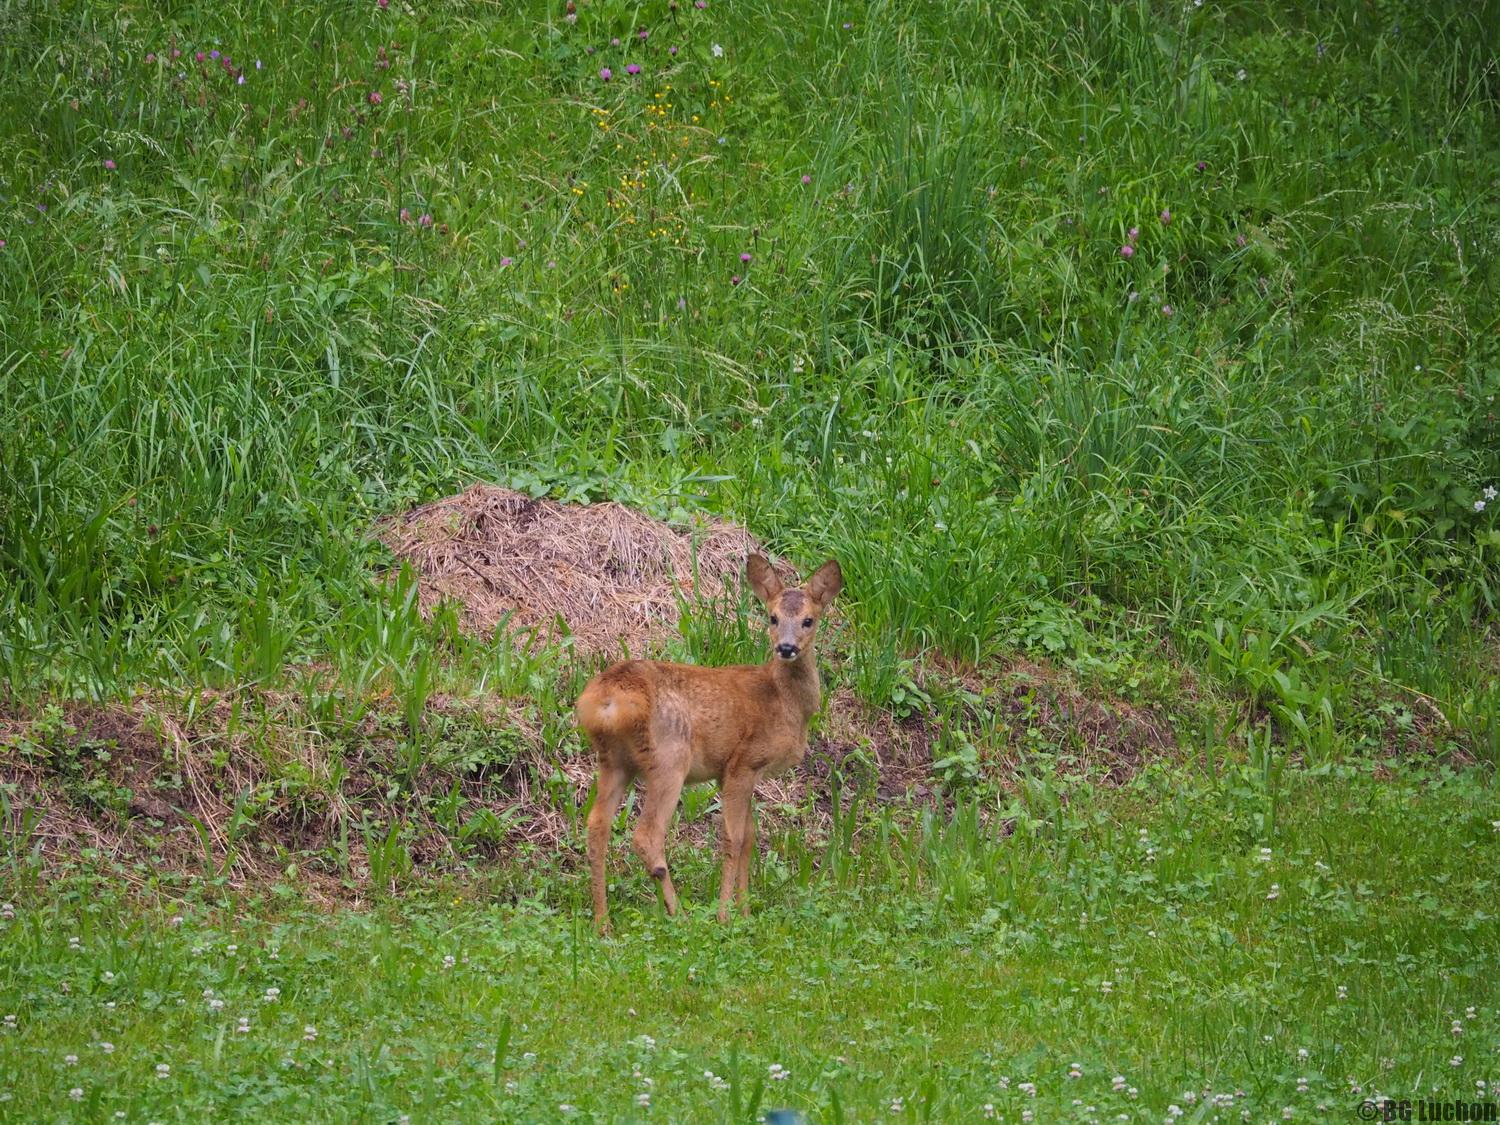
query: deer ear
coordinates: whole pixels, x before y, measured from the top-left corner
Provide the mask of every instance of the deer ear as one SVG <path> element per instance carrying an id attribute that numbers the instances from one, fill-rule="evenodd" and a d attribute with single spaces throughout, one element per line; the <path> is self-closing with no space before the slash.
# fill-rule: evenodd
<path id="1" fill-rule="evenodd" d="M 747 575 L 753 591 L 762 602 L 769 605 L 784 589 L 784 585 L 769 562 L 760 554 L 752 554 L 747 559 Z"/>
<path id="2" fill-rule="evenodd" d="M 843 581 L 839 563 L 835 559 L 830 559 L 811 575 L 806 584 L 807 593 L 823 608 L 830 604 L 842 589 Z"/>

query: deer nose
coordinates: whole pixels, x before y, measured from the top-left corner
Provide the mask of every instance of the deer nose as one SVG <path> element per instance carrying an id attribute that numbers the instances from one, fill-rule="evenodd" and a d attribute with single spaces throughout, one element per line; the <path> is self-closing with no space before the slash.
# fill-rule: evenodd
<path id="1" fill-rule="evenodd" d="M 797 645 L 789 643 L 781 643 L 776 646 L 776 653 L 783 658 L 788 659 L 792 659 L 798 654 L 799 650 Z"/>

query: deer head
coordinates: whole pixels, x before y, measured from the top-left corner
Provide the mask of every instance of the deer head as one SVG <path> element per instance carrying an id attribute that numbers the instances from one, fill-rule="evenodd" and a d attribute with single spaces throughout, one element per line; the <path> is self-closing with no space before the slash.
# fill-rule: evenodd
<path id="1" fill-rule="evenodd" d="M 800 587 L 786 587 L 764 556 L 750 555 L 747 561 L 747 573 L 752 589 L 769 612 L 769 633 L 775 658 L 793 662 L 811 651 L 820 619 L 842 588 L 842 576 L 838 562 L 831 559 L 822 565 Z"/>

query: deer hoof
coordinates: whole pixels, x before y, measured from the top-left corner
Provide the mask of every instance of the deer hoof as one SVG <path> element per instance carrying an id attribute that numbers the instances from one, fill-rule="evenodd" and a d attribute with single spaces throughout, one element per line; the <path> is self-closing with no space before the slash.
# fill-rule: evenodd
<path id="1" fill-rule="evenodd" d="M 653 878 L 659 881 L 663 880 L 667 877 L 668 869 L 663 863 L 652 868 L 650 873 Z"/>

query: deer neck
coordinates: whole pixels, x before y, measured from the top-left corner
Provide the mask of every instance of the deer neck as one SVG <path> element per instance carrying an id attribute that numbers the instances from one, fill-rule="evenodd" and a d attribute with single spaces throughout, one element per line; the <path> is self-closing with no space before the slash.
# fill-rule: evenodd
<path id="1" fill-rule="evenodd" d="M 770 660 L 770 672 L 772 680 L 782 697 L 800 715 L 804 726 L 818 709 L 821 701 L 821 686 L 814 653 L 809 650 L 795 660 L 789 661 L 779 659 L 773 654 Z"/>

